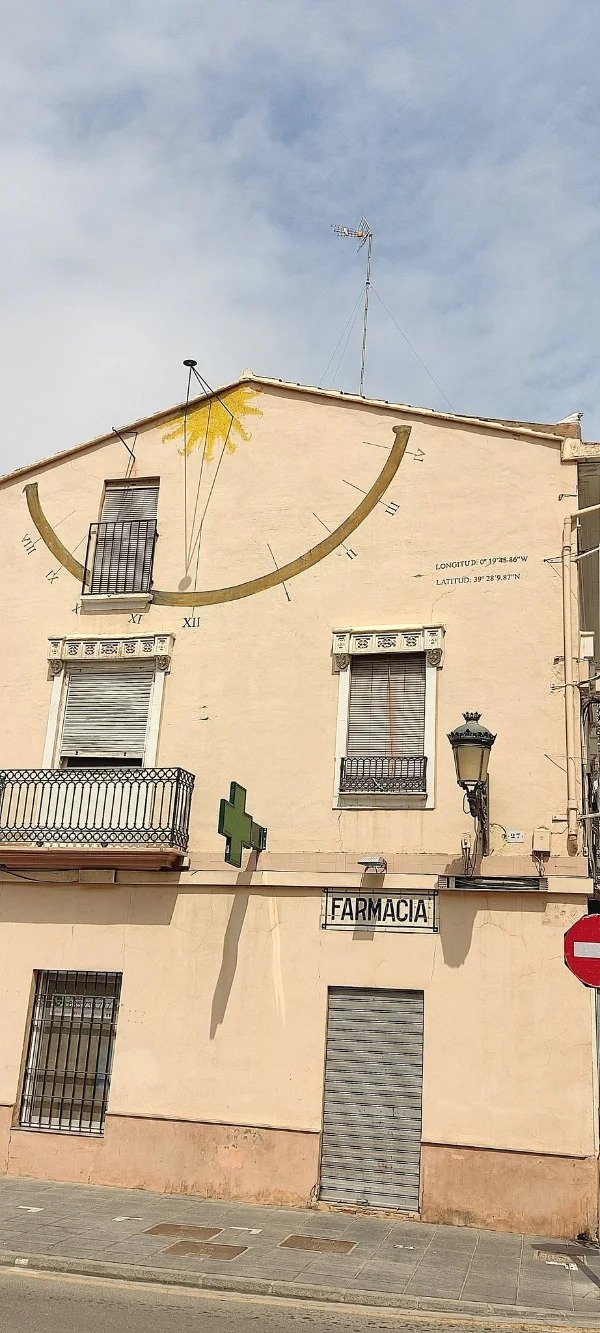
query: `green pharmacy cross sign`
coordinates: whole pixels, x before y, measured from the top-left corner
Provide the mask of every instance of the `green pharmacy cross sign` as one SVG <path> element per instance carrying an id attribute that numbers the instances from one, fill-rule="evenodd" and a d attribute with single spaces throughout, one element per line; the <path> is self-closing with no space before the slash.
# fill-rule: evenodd
<path id="1" fill-rule="evenodd" d="M 234 781 L 230 786 L 230 800 L 221 799 L 219 810 L 218 833 L 226 838 L 226 844 L 224 857 L 226 862 L 237 867 L 241 866 L 243 848 L 251 848 L 259 852 L 266 848 L 267 828 L 256 823 L 246 811 L 246 789 Z"/>

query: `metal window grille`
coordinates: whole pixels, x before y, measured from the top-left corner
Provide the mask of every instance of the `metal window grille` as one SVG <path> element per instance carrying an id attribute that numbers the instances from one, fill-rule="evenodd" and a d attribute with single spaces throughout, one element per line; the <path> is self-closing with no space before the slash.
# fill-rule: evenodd
<path id="1" fill-rule="evenodd" d="M 110 1079 L 122 974 L 111 972 L 57 971 L 36 971 L 36 986 L 20 1112 L 20 1125 L 25 1128 L 99 1135 L 103 1132 Z"/>
<path id="2" fill-rule="evenodd" d="M 156 521 L 159 486 L 158 481 L 134 482 L 107 482 L 100 521 L 90 526 L 86 555 L 83 591 L 95 594 L 124 594 L 149 591 L 152 583 L 152 570 L 157 531 Z"/>
<path id="3" fill-rule="evenodd" d="M 95 594 L 123 594 L 149 591 L 151 587 L 154 554 L 157 535 L 156 520 L 137 520 L 116 522 L 101 521 L 90 525 L 86 555 L 83 591 Z"/>
<path id="4" fill-rule="evenodd" d="M 382 756 L 343 757 L 341 761 L 340 776 L 340 793 L 393 793 L 400 792 L 409 794 L 426 795 L 427 787 L 427 757 L 422 755 L 398 757 Z"/>

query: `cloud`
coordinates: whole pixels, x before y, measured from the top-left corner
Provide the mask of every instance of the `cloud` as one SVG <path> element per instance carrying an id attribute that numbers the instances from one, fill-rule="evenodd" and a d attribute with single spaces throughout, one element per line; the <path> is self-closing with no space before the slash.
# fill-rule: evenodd
<path id="1" fill-rule="evenodd" d="M 295 381 L 318 383 L 357 298 L 364 275 L 364 254 L 332 236 L 330 222 L 356 223 L 365 211 L 375 234 L 373 284 L 444 392 L 433 382 L 374 296 L 371 308 L 366 390 L 374 395 L 442 408 L 448 398 L 458 411 L 551 420 L 582 408 L 587 437 L 600 437 L 599 312 L 595 278 L 599 263 L 597 8 L 587 0 L 507 1 L 501 8 L 487 0 L 345 0 L 219 0 L 219 4 L 184 0 L 44 4 L 8 2 L 0 77 L 0 163 L 4 185 L 0 238 L 0 355 L 5 378 L 0 467 L 5 470 L 177 401 L 184 389 L 183 357 L 191 354 L 214 385 L 234 377 L 244 366 Z M 332 365 L 336 387 L 357 388 L 361 312 L 357 312 L 342 366 Z"/>

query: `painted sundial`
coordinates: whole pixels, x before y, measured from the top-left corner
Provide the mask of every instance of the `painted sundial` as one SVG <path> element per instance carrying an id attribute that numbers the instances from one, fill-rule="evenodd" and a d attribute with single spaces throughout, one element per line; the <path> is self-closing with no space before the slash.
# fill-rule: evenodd
<path id="1" fill-rule="evenodd" d="M 195 402 L 162 423 L 154 442 L 167 452 L 164 468 L 154 453 L 154 469 L 173 490 L 159 520 L 160 539 L 174 542 L 177 528 L 177 584 L 172 588 L 152 587 L 153 603 L 185 607 L 207 606 L 245 598 L 290 581 L 335 552 L 353 559 L 357 553 L 349 541 L 376 507 L 393 517 L 399 509 L 398 496 L 390 488 L 409 443 L 410 427 L 380 420 L 367 441 L 357 413 L 352 434 L 338 419 L 330 438 L 312 437 L 306 429 L 306 417 L 295 418 L 294 408 L 244 382 Z M 51 510 L 34 481 L 24 488 L 31 521 L 56 562 L 82 584 L 86 572 L 74 549 L 69 549 L 67 532 L 54 523 Z M 138 443 L 138 470 L 145 465 L 142 437 Z M 315 422 L 320 433 L 327 415 L 322 410 Z M 98 514 L 90 514 L 85 521 L 94 522 Z"/>

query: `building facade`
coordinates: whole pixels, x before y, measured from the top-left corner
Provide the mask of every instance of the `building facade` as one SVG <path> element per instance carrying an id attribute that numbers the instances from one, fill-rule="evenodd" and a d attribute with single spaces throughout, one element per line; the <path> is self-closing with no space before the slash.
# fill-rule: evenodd
<path id="1" fill-rule="evenodd" d="M 571 521 L 578 508 L 594 503 L 598 463 L 574 424 L 531 424 L 462 418 L 289 385 L 247 374 L 235 384 L 13 474 L 0 483 L 0 528 L 5 555 L 3 717 L 0 787 L 0 956 L 5 991 L 0 1036 L 0 1159 L 5 1173 L 263 1201 L 392 1210 L 437 1220 L 568 1236 L 598 1230 L 598 1083 L 594 996 L 563 967 L 563 935 L 594 898 L 596 790 L 594 660 L 598 613 L 597 514 Z M 475 820 L 464 802 L 447 736 L 471 709 L 496 737 L 489 758 L 488 812 Z M 244 847 L 239 867 L 225 861 L 218 809 L 234 795 L 232 857 L 249 833 L 231 783 L 266 835 L 265 849 Z M 572 542 L 561 567 L 564 519 Z"/>

